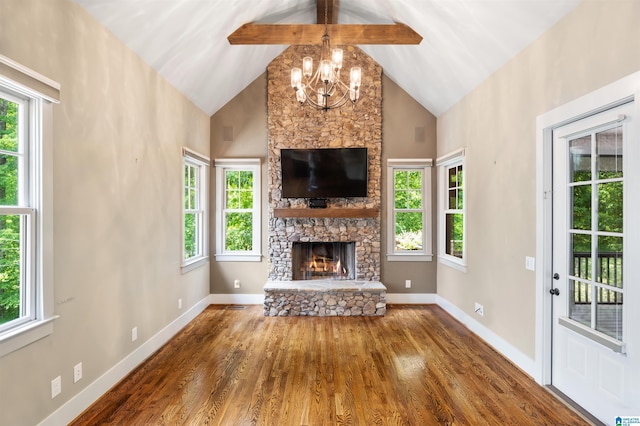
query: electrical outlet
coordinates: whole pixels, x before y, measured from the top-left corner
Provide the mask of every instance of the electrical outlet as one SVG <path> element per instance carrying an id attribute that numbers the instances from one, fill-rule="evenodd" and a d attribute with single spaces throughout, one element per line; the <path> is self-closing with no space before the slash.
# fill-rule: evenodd
<path id="1" fill-rule="evenodd" d="M 412 281 L 410 280 L 405 280 L 405 288 L 411 288 L 412 284 Z"/>
<path id="2" fill-rule="evenodd" d="M 239 280 L 235 279 L 237 280 L 234 280 L 234 287 L 235 289 L 239 289 L 241 285 Z"/>
<path id="3" fill-rule="evenodd" d="M 180 297 L 178 300 L 178 309 L 182 309 L 182 300 Z"/>
<path id="4" fill-rule="evenodd" d="M 60 394 L 62 389 L 61 376 L 57 377 L 51 381 L 51 397 L 52 399 L 59 395 Z"/>
<path id="5" fill-rule="evenodd" d="M 476 302 L 475 304 L 475 308 L 474 312 L 479 315 L 482 316 L 484 316 L 484 312 L 483 305 L 480 304 Z"/>
<path id="6" fill-rule="evenodd" d="M 131 338 L 132 342 L 135 342 L 137 340 L 138 336 L 138 332 L 137 327 L 133 327 L 131 331 Z"/>
<path id="7" fill-rule="evenodd" d="M 80 380 L 82 379 L 82 364 L 81 362 L 74 366 L 74 380 L 73 378 L 75 384 L 76 383 Z"/>

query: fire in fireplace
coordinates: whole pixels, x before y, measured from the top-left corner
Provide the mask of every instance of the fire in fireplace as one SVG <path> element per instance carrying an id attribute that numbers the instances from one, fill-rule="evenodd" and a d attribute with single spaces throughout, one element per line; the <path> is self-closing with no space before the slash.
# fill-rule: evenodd
<path id="1" fill-rule="evenodd" d="M 348 280 L 346 279 L 355 279 L 355 242 L 294 242 L 292 248 L 292 279 L 297 280 L 332 279 Z"/>

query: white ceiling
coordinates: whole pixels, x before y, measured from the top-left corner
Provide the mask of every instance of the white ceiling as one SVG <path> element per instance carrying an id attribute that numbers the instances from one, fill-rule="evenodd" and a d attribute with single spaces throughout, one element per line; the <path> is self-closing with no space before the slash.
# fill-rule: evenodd
<path id="1" fill-rule="evenodd" d="M 364 45 L 360 47 L 383 67 L 384 73 L 436 116 L 446 111 L 502 65 L 537 38 L 578 4 L 581 0 L 339 0 L 338 23 L 406 23 L 423 37 L 421 45 Z M 266 70 L 267 65 L 288 46 L 279 45 L 231 46 L 226 37 L 244 23 L 316 23 L 316 0 L 73 0 L 84 8 L 207 114 L 211 116 Z"/>

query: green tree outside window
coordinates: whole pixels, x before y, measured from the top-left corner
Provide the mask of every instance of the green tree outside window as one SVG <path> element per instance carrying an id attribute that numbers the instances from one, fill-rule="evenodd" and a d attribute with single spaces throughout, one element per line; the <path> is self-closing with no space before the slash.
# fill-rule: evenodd
<path id="1" fill-rule="evenodd" d="M 394 198 L 395 220 L 395 249 L 398 251 L 419 251 L 423 249 L 423 228 L 422 195 L 423 191 L 422 184 L 423 180 L 422 171 L 418 170 L 396 170 L 394 173 Z"/>
<path id="2" fill-rule="evenodd" d="M 21 266 L 21 217 L 17 215 L 0 215 L 0 324 L 16 319 L 20 316 Z M 5 99 L 0 98 L 0 206 L 18 206 L 18 169 L 19 165 L 18 156 L 18 135 L 17 131 L 18 113 L 18 105 Z"/>

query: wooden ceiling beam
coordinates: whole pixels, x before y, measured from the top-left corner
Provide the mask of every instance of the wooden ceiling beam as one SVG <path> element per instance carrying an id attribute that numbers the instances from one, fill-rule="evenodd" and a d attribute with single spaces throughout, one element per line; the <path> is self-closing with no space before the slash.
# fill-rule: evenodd
<path id="1" fill-rule="evenodd" d="M 280 44 L 287 45 L 322 45 L 322 36 L 325 30 L 325 25 L 317 24 L 258 24 L 250 23 L 241 26 L 227 37 L 231 45 L 262 45 L 269 44 L 276 45 Z M 399 23 L 393 24 L 331 24 L 327 26 L 332 45 L 404 45 L 415 45 L 420 44 L 422 37 L 407 25 Z"/>
<path id="2" fill-rule="evenodd" d="M 327 13 L 327 24 L 337 24 L 338 20 L 338 0 L 317 0 L 317 15 L 316 24 L 325 24 L 325 6 Z"/>

